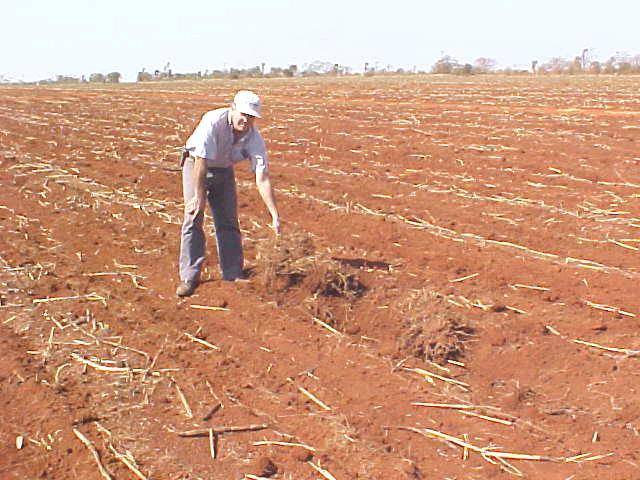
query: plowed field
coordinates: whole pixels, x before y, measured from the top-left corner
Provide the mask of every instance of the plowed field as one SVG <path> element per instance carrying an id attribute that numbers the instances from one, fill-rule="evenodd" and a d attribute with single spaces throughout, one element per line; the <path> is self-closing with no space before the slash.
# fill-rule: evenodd
<path id="1" fill-rule="evenodd" d="M 640 479 L 639 334 L 640 313 L 640 80 L 632 78 L 403 77 L 226 81 L 137 85 L 0 88 L 0 479 L 70 479 L 470 479 L 524 477 L 539 479 Z M 194 296 L 183 301 L 175 296 L 182 201 L 177 151 L 205 111 L 225 105 L 239 88 L 252 88 L 264 98 L 265 115 L 259 126 L 268 144 L 272 177 L 283 221 L 283 235 L 276 239 L 246 163 L 236 168 L 248 282 L 222 282 L 211 234 L 205 280 Z"/>

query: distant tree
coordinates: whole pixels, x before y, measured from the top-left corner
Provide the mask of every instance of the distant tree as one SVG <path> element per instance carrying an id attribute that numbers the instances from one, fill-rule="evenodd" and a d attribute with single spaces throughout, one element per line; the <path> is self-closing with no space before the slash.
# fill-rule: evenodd
<path id="1" fill-rule="evenodd" d="M 78 83 L 80 82 L 79 78 L 70 76 L 62 75 L 56 75 L 55 80 L 56 83 Z"/>
<path id="2" fill-rule="evenodd" d="M 106 79 L 105 80 L 105 76 L 101 73 L 91 73 L 89 77 L 89 82 L 96 83 L 104 83 Z"/>
<path id="3" fill-rule="evenodd" d="M 106 75 L 105 80 L 108 83 L 119 83 L 121 76 L 122 75 L 118 72 L 111 72 Z"/>
<path id="4" fill-rule="evenodd" d="M 576 56 L 571 64 L 569 64 L 567 69 L 566 70 L 567 73 L 572 74 L 578 74 L 582 72 L 582 57 L 580 56 Z"/>
<path id="5" fill-rule="evenodd" d="M 618 62 L 617 67 L 617 73 L 622 74 L 629 74 L 633 72 L 633 68 L 631 62 L 625 60 L 625 61 Z"/>
<path id="6" fill-rule="evenodd" d="M 589 73 L 596 74 L 600 74 L 602 71 L 602 66 L 600 62 L 598 61 L 592 61 L 590 64 L 588 69 Z"/>
<path id="7" fill-rule="evenodd" d="M 614 64 L 615 68 L 615 72 L 621 74 L 628 74 L 633 73 L 637 70 L 633 67 L 636 61 L 635 57 L 623 52 L 617 52 L 614 58 L 615 58 Z"/>
<path id="8" fill-rule="evenodd" d="M 298 72 L 298 68 L 296 64 L 290 64 L 288 68 L 283 71 L 284 75 L 288 77 L 292 77 L 296 76 Z"/>
<path id="9" fill-rule="evenodd" d="M 558 74 L 563 73 L 567 71 L 570 65 L 569 61 L 561 57 L 554 57 L 548 62 L 542 65 L 541 70 L 546 72 Z"/>
<path id="10" fill-rule="evenodd" d="M 488 73 L 494 70 L 497 64 L 496 60 L 490 58 L 480 57 L 475 60 L 473 65 L 473 69 L 474 73 Z"/>
<path id="11" fill-rule="evenodd" d="M 431 73 L 438 74 L 448 74 L 452 73 L 455 68 L 459 68 L 460 64 L 454 59 L 448 55 L 444 55 L 433 65 L 431 69 Z"/>
<path id="12" fill-rule="evenodd" d="M 142 71 L 138 72 L 137 77 L 137 82 L 141 82 L 150 81 L 153 79 L 152 75 L 148 72 L 144 71 L 144 68 Z"/>
<path id="13" fill-rule="evenodd" d="M 607 74 L 611 74 L 616 73 L 616 58 L 614 57 L 610 57 L 604 65 L 603 71 Z"/>
<path id="14" fill-rule="evenodd" d="M 256 66 L 245 70 L 243 76 L 252 77 L 261 77 L 262 75 L 262 71 L 260 66 Z"/>
<path id="15" fill-rule="evenodd" d="M 452 69 L 450 73 L 454 74 L 455 75 L 470 75 L 474 73 L 473 71 L 473 67 L 472 65 L 467 63 L 468 64 L 461 64 L 455 65 Z"/>
<path id="16" fill-rule="evenodd" d="M 315 61 L 311 63 L 304 65 L 302 70 L 303 74 L 308 75 L 318 74 L 323 75 L 332 72 L 335 64 L 330 62 L 319 61 Z"/>

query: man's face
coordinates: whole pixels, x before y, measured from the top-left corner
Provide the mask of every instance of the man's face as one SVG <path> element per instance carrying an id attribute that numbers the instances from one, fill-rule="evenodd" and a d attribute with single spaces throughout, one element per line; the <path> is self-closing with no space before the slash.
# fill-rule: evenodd
<path id="1" fill-rule="evenodd" d="M 255 120 L 255 117 L 241 112 L 236 110 L 235 106 L 232 106 L 231 119 L 232 125 L 235 131 L 240 132 L 246 132 L 253 124 Z"/>

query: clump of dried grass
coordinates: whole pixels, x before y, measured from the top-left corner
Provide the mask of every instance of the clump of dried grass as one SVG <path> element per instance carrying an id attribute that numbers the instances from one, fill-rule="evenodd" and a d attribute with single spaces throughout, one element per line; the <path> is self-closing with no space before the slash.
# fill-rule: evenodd
<path id="1" fill-rule="evenodd" d="M 450 360 L 459 360 L 464 354 L 466 340 L 473 334 L 474 330 L 457 315 L 448 309 L 439 296 L 431 292 L 424 291 L 411 295 L 400 307 L 404 314 L 403 332 L 399 337 L 397 342 L 398 350 L 405 356 L 411 356 L 420 360 L 443 364 Z"/>
<path id="2" fill-rule="evenodd" d="M 317 259 L 314 243 L 310 235 L 293 233 L 271 241 L 266 241 L 259 244 L 256 257 L 257 267 L 260 272 L 260 280 L 265 289 L 272 293 L 276 291 L 285 291 L 301 282 L 310 272 L 314 270 Z"/>
<path id="3" fill-rule="evenodd" d="M 265 241 L 257 245 L 256 266 L 258 277 L 267 294 L 282 298 L 285 294 L 290 301 L 298 301 L 312 317 L 342 332 L 355 333 L 359 328 L 349 316 L 354 301 L 365 293 L 367 287 L 359 280 L 356 269 L 331 258 L 328 252 L 318 252 L 310 235 L 306 234 L 290 234 L 274 241 Z"/>
<path id="4" fill-rule="evenodd" d="M 304 283 L 312 296 L 339 298 L 350 300 L 360 297 L 367 289 L 350 268 L 332 259 L 329 255 L 318 252 L 310 235 L 306 234 L 294 233 L 277 239 L 259 244 L 256 259 L 262 285 L 271 293 L 286 291 L 293 287 Z"/>
<path id="5" fill-rule="evenodd" d="M 343 265 L 332 260 L 325 260 L 320 262 L 316 265 L 317 277 L 314 294 L 326 297 L 344 298 L 350 300 L 357 298 L 363 295 L 366 290 L 365 286 L 358 278 L 356 274 L 348 271 Z"/>

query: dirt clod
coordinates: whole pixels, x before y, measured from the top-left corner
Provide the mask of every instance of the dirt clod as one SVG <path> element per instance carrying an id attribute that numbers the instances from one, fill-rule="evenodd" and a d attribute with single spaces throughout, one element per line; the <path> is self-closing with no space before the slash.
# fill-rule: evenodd
<path id="1" fill-rule="evenodd" d="M 271 459 L 265 456 L 262 456 L 257 459 L 254 465 L 254 470 L 258 476 L 263 477 L 270 477 L 274 475 L 278 472 L 278 468 Z"/>

